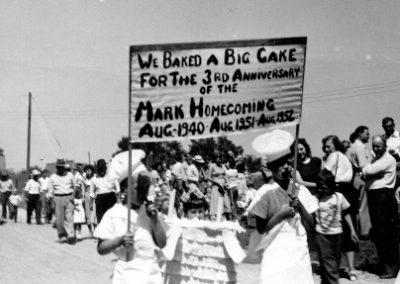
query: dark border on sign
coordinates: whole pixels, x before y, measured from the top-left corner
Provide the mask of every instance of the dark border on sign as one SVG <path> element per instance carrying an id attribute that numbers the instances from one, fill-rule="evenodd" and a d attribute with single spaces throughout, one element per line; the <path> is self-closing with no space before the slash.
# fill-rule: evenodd
<path id="1" fill-rule="evenodd" d="M 307 37 L 290 37 L 288 38 L 262 39 L 250 40 L 219 41 L 209 42 L 203 42 L 181 43 L 160 44 L 140 45 L 134 45 L 130 46 L 130 53 L 138 52 L 143 51 L 155 51 L 176 50 L 195 49 L 218 48 L 225 48 L 246 47 L 268 45 L 268 46 L 287 45 L 299 44 L 300 45 L 307 45 Z"/>

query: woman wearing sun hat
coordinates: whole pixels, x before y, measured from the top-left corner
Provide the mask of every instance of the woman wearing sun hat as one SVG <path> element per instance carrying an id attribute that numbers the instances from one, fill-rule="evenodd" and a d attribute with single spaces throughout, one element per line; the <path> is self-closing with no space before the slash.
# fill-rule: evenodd
<path id="1" fill-rule="evenodd" d="M 311 264 L 307 243 L 307 235 L 305 229 L 313 229 L 313 220 L 311 214 L 317 210 L 318 206 L 315 199 L 305 187 L 300 185 L 295 188 L 290 180 L 293 160 L 290 148 L 294 141 L 292 135 L 288 132 L 280 130 L 275 130 L 258 137 L 253 141 L 252 145 L 255 150 L 266 157 L 268 161 L 268 166 L 272 173 L 273 182 L 263 185 L 257 192 L 248 210 L 252 214 L 256 215 L 256 223 L 257 231 L 263 235 L 257 250 L 262 252 L 260 283 L 286 283 L 313 284 Z"/>

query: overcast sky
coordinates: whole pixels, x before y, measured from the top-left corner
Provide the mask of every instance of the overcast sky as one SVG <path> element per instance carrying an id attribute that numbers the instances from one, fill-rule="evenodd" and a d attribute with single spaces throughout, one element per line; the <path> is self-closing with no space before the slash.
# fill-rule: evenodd
<path id="1" fill-rule="evenodd" d="M 124 135 L 128 134 L 128 91 L 129 45 L 141 44 L 235 40 L 304 36 L 308 37 L 304 89 L 303 116 L 301 126 L 301 136 L 307 138 L 315 155 L 321 156 L 321 138 L 334 133 L 344 140 L 359 124 L 367 125 L 373 134 L 381 133 L 381 119 L 389 114 L 400 124 L 400 20 L 400 1 L 234 1 L 230 0 L 208 1 L 189 0 L 181 1 L 162 0 L 158 1 L 83 0 L 79 1 L 38 0 L 34 1 L 25 0 L 15 1 L 0 0 L 0 147 L 4 149 L 8 168 L 20 169 L 26 166 L 28 92 L 33 93 L 31 164 L 41 166 L 58 158 L 66 158 L 87 162 L 89 151 L 93 160 L 101 158 L 109 159 L 117 147 L 116 142 Z M 230 137 L 238 144 L 242 145 L 248 153 L 254 153 L 250 146 L 251 141 L 259 132 Z"/>

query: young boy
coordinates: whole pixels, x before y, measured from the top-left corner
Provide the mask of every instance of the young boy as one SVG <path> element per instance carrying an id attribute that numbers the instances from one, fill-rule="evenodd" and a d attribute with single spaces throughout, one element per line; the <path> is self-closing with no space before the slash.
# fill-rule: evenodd
<path id="1" fill-rule="evenodd" d="M 321 273 L 321 283 L 338 283 L 339 275 L 339 268 L 341 257 L 342 236 L 343 230 L 341 221 L 343 216 L 351 231 L 351 237 L 354 242 L 358 242 L 358 238 L 353 225 L 349 212 L 350 204 L 342 194 L 335 191 L 335 176 L 328 170 L 324 169 L 319 175 L 319 180 L 317 183 L 319 206 L 318 210 L 314 213 L 316 222 L 316 237 L 317 249 L 319 257 Z"/>
<path id="2" fill-rule="evenodd" d="M 10 219 L 14 219 L 14 222 L 17 223 L 18 209 L 18 207 L 22 200 L 20 196 L 18 194 L 16 190 L 14 190 L 12 194 L 9 198 L 10 210 Z"/>

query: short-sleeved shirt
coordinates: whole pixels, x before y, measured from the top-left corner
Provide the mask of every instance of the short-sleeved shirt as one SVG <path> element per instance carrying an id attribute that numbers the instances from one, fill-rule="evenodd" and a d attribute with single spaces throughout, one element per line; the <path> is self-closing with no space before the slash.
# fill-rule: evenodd
<path id="1" fill-rule="evenodd" d="M 107 175 L 103 177 L 98 176 L 93 178 L 90 190 L 90 196 L 94 198 L 96 198 L 97 195 L 114 192 L 118 193 L 118 190 L 116 186 L 116 180 L 114 179 L 108 179 Z"/>
<path id="2" fill-rule="evenodd" d="M 400 154 L 400 134 L 398 130 L 394 131 L 392 135 L 388 137 L 386 137 L 386 142 L 388 151 L 389 150 L 393 150 L 396 154 Z"/>
<path id="3" fill-rule="evenodd" d="M 371 160 L 371 154 L 364 143 L 358 139 L 357 138 L 353 144 L 352 144 L 347 153 L 347 155 L 352 164 L 357 168 L 362 168 L 369 164 Z"/>
<path id="4" fill-rule="evenodd" d="M 290 200 L 289 196 L 287 191 L 281 188 L 277 183 L 274 182 L 270 184 L 265 184 L 257 191 L 253 200 L 248 209 L 249 213 L 253 214 L 261 218 L 268 220 L 274 215 L 282 208 L 284 204 L 289 204 Z M 300 187 L 298 197 L 299 200 L 310 215 L 318 209 L 317 199 L 313 196 L 312 196 L 308 189 L 300 184 Z"/>
<path id="5" fill-rule="evenodd" d="M 9 191 L 12 192 L 14 188 L 13 183 L 11 179 L 7 179 L 6 181 L 0 181 L 0 192 L 5 192 Z"/>
<path id="6" fill-rule="evenodd" d="M 55 195 L 73 194 L 74 184 L 73 177 L 72 173 L 68 172 L 65 175 L 61 176 L 56 174 L 52 174 L 50 177 L 49 182 L 49 192 L 55 193 L 53 194 Z"/>
<path id="7" fill-rule="evenodd" d="M 39 181 L 41 188 L 41 192 L 44 192 L 48 190 L 49 184 L 49 178 L 47 177 L 42 177 L 38 179 L 40 180 Z"/>
<path id="8" fill-rule="evenodd" d="M 342 217 L 342 212 L 350 207 L 349 203 L 344 196 L 340 193 L 336 192 L 330 196 L 323 199 L 319 201 L 319 208 L 316 213 L 316 231 L 321 234 L 332 235 L 340 234 L 343 232 L 341 223 Z"/>
<path id="9" fill-rule="evenodd" d="M 19 204 L 20 204 L 22 200 L 20 196 L 18 195 L 10 195 L 9 199 L 10 203 L 14 206 L 19 206 Z"/>
<path id="10" fill-rule="evenodd" d="M 34 180 L 35 179 L 29 179 L 25 187 L 25 191 L 26 191 L 30 194 L 40 194 L 40 184 L 39 182 Z"/>
<path id="11" fill-rule="evenodd" d="M 121 283 L 127 283 L 131 281 L 142 284 L 152 284 L 161 283 L 161 274 L 156 253 L 157 247 L 154 242 L 151 233 L 151 222 L 146 213 L 143 205 L 137 213 L 131 209 L 131 230 L 134 235 L 134 241 L 132 251 L 132 260 L 126 262 L 127 254 L 127 248 L 121 246 L 114 250 L 113 252 L 119 259 L 115 265 L 113 279 L 122 280 L 127 281 Z M 107 240 L 119 237 L 125 234 L 127 230 L 127 207 L 117 203 L 110 209 L 106 212 L 94 233 L 95 237 L 100 239 Z M 162 221 L 160 217 L 158 221 Z"/>
<path id="12" fill-rule="evenodd" d="M 316 157 L 310 157 L 310 162 L 306 164 L 304 163 L 298 163 L 298 168 L 297 168 L 303 180 L 307 182 L 317 182 L 319 172 L 320 172 L 322 164 L 321 159 L 320 159 Z"/>
<path id="13" fill-rule="evenodd" d="M 326 162 L 324 166 L 324 168 L 332 172 L 335 176 L 335 182 L 340 183 L 350 183 L 352 179 L 353 175 L 353 170 L 352 165 L 348 158 L 342 153 L 338 151 L 335 151 L 329 155 Z"/>

